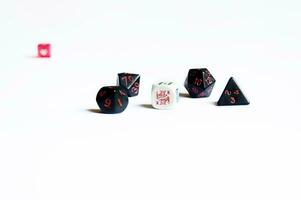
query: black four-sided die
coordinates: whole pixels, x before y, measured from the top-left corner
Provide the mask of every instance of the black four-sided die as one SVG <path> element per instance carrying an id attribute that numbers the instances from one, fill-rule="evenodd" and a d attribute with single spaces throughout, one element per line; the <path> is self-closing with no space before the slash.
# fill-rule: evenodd
<path id="1" fill-rule="evenodd" d="M 126 108 L 128 104 L 128 97 L 126 92 L 122 87 L 116 86 L 105 86 L 107 87 L 102 87 L 97 94 L 96 99 L 96 100 L 101 112 L 110 114 L 119 113 L 123 112 Z"/>
<path id="2" fill-rule="evenodd" d="M 189 70 L 188 75 L 185 81 L 184 85 L 188 92 L 191 97 L 194 98 L 209 97 L 213 89 L 215 83 L 215 79 L 214 78 L 211 74 L 207 68 L 199 68 L 195 69 L 191 69 Z"/>
<path id="3" fill-rule="evenodd" d="M 237 84 L 233 77 L 231 77 L 228 82 L 218 102 L 217 101 L 217 105 L 221 106 L 236 105 L 246 105 L 250 104 L 248 100 L 243 93 L 240 88 Z"/>

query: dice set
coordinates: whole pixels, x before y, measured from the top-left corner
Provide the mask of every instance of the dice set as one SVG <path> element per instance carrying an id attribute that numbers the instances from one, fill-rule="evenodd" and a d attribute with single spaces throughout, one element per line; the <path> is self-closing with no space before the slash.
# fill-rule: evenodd
<path id="1" fill-rule="evenodd" d="M 132 73 L 119 73 L 116 86 L 106 86 L 101 88 L 98 92 L 96 98 L 97 103 L 102 113 L 121 113 L 126 109 L 129 102 L 129 97 L 133 97 L 138 96 L 140 85 L 140 75 Z M 184 82 L 184 86 L 191 98 L 205 98 L 210 96 L 214 87 L 216 81 L 207 68 L 194 68 L 189 70 L 187 76 Z M 152 85 L 151 96 L 151 103 L 154 108 L 159 109 L 172 109 L 179 101 L 179 87 L 175 82 L 169 81 L 162 81 L 164 82 L 159 82 Z M 250 104 L 248 100 L 232 76 L 226 86 L 217 103 L 218 106 L 249 105 Z M 38 57 L 41 58 L 51 58 L 51 44 L 47 43 L 41 43 L 37 45 Z"/>
<path id="2" fill-rule="evenodd" d="M 103 87 L 97 92 L 96 100 L 101 112 L 110 114 L 123 112 L 126 109 L 129 102 L 129 97 L 133 97 L 139 95 L 140 81 L 140 75 L 131 73 L 118 73 L 117 86 L 109 86 Z M 216 81 L 207 68 L 195 68 L 189 70 L 184 85 L 191 98 L 205 98 L 210 96 L 214 87 Z M 179 87 L 174 81 L 162 81 L 162 82 L 153 83 L 151 93 L 151 103 L 153 108 L 160 109 L 169 109 L 174 108 L 179 101 Z M 239 105 L 248 105 L 249 102 L 232 76 L 228 82 L 220 98 L 217 103 L 218 106 Z"/>

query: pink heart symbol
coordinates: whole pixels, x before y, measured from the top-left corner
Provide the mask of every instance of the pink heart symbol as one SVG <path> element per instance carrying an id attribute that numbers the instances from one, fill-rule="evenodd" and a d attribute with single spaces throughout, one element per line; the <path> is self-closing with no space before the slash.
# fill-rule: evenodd
<path id="1" fill-rule="evenodd" d="M 42 56 L 47 56 L 48 52 L 48 50 L 46 49 L 42 49 L 41 48 L 40 53 Z"/>

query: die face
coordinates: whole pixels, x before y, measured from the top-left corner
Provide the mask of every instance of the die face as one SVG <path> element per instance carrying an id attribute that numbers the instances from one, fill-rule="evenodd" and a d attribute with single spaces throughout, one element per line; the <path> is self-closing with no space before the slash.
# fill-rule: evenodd
<path id="1" fill-rule="evenodd" d="M 217 105 L 221 106 L 240 105 L 248 105 L 249 103 L 249 102 L 243 93 L 240 88 L 235 81 L 233 77 L 231 77 L 228 82 L 217 104 Z"/>
<path id="2" fill-rule="evenodd" d="M 159 82 L 161 83 L 153 84 L 152 91 L 151 99 L 152 101 L 152 105 L 154 108 L 161 109 L 168 109 L 172 108 L 178 103 L 179 99 L 179 90 L 176 84 L 172 82 Z"/>
<path id="3" fill-rule="evenodd" d="M 204 88 L 206 88 L 215 83 L 216 82 L 214 78 L 211 74 L 208 69 L 204 69 L 203 74 L 203 78 Z"/>
<path id="4" fill-rule="evenodd" d="M 98 105 L 102 113 L 106 113 L 110 114 L 119 113 L 123 112 L 126 108 L 128 104 L 128 98 L 126 92 L 123 88 L 116 86 L 107 86 L 109 87 L 105 87 L 101 88 L 97 94 L 96 99 Z"/>
<path id="5" fill-rule="evenodd" d="M 139 76 L 137 80 L 136 78 L 136 80 L 129 89 L 128 92 L 128 96 L 131 97 L 137 96 L 139 93 L 140 82 L 140 78 Z"/>
<path id="6" fill-rule="evenodd" d="M 188 76 L 186 80 L 188 84 L 193 85 L 196 87 L 203 88 L 202 71 L 202 69 L 190 69 L 188 73 Z"/>
<path id="7" fill-rule="evenodd" d="M 192 98 L 197 98 L 208 97 L 210 96 L 212 91 L 215 84 L 215 80 L 207 68 L 200 68 L 196 69 L 190 69 L 188 73 L 188 75 L 185 81 L 184 85 L 187 90 L 189 94 Z"/>
<path id="8" fill-rule="evenodd" d="M 139 74 L 125 73 L 120 73 L 118 74 L 118 78 L 117 85 L 118 85 L 122 87 L 126 90 L 128 97 L 133 97 L 138 95 L 139 94 L 140 80 L 140 76 Z"/>
<path id="9" fill-rule="evenodd" d="M 51 45 L 49 44 L 38 44 L 38 57 L 44 58 L 48 58 L 51 57 Z"/>

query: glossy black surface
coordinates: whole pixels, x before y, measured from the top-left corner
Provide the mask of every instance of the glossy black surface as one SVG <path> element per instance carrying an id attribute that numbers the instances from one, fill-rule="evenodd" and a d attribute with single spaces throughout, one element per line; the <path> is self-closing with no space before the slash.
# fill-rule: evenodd
<path id="1" fill-rule="evenodd" d="M 102 87 L 98 92 L 96 98 L 97 103 L 100 109 L 100 112 L 110 114 L 119 113 L 123 112 L 126 108 L 128 104 L 128 97 L 126 92 L 122 87 L 116 86 L 105 86 L 107 87 Z"/>
<path id="2" fill-rule="evenodd" d="M 119 73 L 118 76 L 117 85 L 120 86 L 126 90 L 128 97 L 133 97 L 138 95 L 139 94 L 140 80 L 140 76 L 139 74 L 125 73 Z"/>
<path id="3" fill-rule="evenodd" d="M 221 106 L 238 105 L 248 105 L 249 103 L 249 102 L 237 84 L 233 77 L 231 77 L 228 82 L 218 102 L 217 101 L 217 105 Z"/>
<path id="4" fill-rule="evenodd" d="M 209 97 L 210 96 L 213 89 L 214 85 L 216 81 L 207 68 L 198 68 L 196 69 L 190 69 L 188 73 L 188 75 L 185 81 L 184 85 L 190 96 L 190 97 L 195 98 Z"/>

